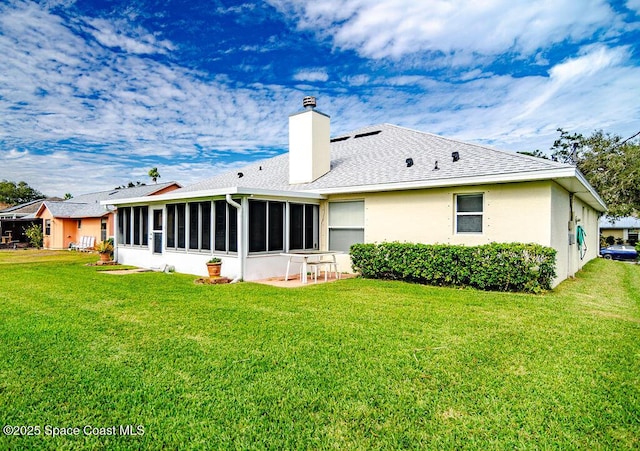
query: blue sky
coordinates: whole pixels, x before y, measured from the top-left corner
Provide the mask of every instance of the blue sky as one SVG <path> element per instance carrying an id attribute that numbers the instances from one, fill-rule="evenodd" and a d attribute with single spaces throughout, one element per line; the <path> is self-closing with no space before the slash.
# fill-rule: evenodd
<path id="1" fill-rule="evenodd" d="M 485 2 L 454 0 L 269 0 L 262 2 L 171 0 L 51 0 L 38 2 L 11 0 L 0 3 L 0 179 L 26 182 L 48 195 L 80 194 L 138 181 L 150 183 L 147 171 L 156 165 L 163 180 L 190 184 L 251 161 L 286 152 L 288 115 L 301 109 L 302 96 L 316 95 L 319 109 L 332 117 L 332 136 L 368 125 L 385 122 L 508 150 L 549 150 L 560 126 L 569 131 L 588 134 L 597 129 L 627 137 L 640 130 L 640 0 L 494 0 Z"/>

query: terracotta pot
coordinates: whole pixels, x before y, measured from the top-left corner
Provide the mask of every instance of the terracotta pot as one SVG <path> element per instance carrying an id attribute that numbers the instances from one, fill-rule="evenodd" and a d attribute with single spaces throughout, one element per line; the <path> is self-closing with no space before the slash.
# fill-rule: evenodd
<path id="1" fill-rule="evenodd" d="M 207 263 L 207 268 L 209 273 L 209 277 L 211 278 L 215 278 L 220 277 L 221 271 L 221 263 Z"/>
<path id="2" fill-rule="evenodd" d="M 109 253 L 100 253 L 100 261 L 102 262 L 106 262 L 111 261 L 111 254 Z"/>

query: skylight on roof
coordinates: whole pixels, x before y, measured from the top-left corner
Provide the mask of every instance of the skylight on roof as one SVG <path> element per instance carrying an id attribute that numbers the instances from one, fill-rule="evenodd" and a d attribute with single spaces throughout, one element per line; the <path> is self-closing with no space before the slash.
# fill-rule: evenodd
<path id="1" fill-rule="evenodd" d="M 354 137 L 354 139 L 364 137 L 380 134 L 382 130 L 378 130 L 376 131 L 369 132 L 358 134 L 357 133 Z"/>
<path id="2" fill-rule="evenodd" d="M 331 142 L 335 142 L 344 141 L 350 138 L 350 136 L 344 136 L 342 137 L 334 138 L 329 141 Z"/>

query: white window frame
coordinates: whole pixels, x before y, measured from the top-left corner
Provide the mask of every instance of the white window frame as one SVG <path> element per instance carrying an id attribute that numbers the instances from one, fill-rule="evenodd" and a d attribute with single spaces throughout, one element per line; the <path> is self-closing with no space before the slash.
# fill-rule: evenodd
<path id="1" fill-rule="evenodd" d="M 484 200 L 485 196 L 485 192 L 475 192 L 473 193 L 459 193 L 454 195 L 455 215 L 455 221 L 454 230 L 456 234 L 463 235 L 482 235 L 485 229 L 484 218 L 485 202 Z M 480 211 L 466 212 L 458 212 L 458 201 L 459 197 L 466 197 L 468 196 L 480 196 L 482 201 L 482 208 Z M 481 216 L 481 231 L 458 231 L 458 218 L 461 216 Z"/>
<path id="2" fill-rule="evenodd" d="M 332 201 L 328 203 L 328 244 L 329 250 L 341 250 L 339 249 L 332 249 L 331 242 L 331 235 L 332 230 L 345 230 L 362 231 L 362 242 L 364 242 L 365 234 L 365 203 L 364 199 L 355 199 L 351 200 Z M 347 204 L 345 203 L 357 204 L 355 203 L 362 204 L 362 224 L 348 224 L 334 225 L 332 222 L 333 220 L 331 212 L 331 205 L 336 204 Z"/>

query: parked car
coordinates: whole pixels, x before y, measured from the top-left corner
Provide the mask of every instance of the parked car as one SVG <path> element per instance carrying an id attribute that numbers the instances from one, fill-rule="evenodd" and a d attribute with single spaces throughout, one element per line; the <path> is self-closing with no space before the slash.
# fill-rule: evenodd
<path id="1" fill-rule="evenodd" d="M 634 260 L 638 258 L 638 253 L 635 248 L 636 247 L 625 245 L 611 245 L 600 250 L 600 254 L 603 258 L 607 259 L 626 260 Z"/>

